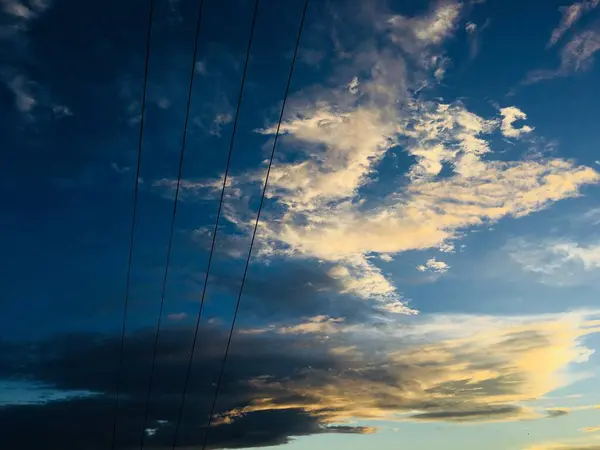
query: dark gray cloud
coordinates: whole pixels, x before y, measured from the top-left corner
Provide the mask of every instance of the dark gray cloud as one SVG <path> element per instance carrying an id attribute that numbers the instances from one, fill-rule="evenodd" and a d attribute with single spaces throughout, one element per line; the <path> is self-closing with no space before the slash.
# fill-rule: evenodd
<path id="1" fill-rule="evenodd" d="M 504 405 L 502 406 L 491 406 L 479 409 L 463 410 L 452 410 L 431 412 L 419 414 L 417 414 L 410 417 L 414 420 L 423 420 L 421 421 L 433 420 L 437 421 L 441 420 L 461 422 L 462 421 L 473 421 L 481 418 L 488 419 L 492 418 L 496 419 L 513 416 L 521 412 L 522 408 L 510 405 Z"/>
<path id="2" fill-rule="evenodd" d="M 0 420 L 3 424 L 0 437 L 10 448 L 35 449 L 43 447 L 69 449 L 101 449 L 110 445 L 114 400 L 113 394 L 119 337 L 96 334 L 72 334 L 34 343 L 2 343 L 0 378 L 40 382 L 61 390 L 87 390 L 97 394 L 93 396 L 35 405 L 17 405 L 0 408 Z M 336 363 L 324 350 L 306 351 L 294 337 L 280 339 L 276 342 L 265 336 L 238 336 L 234 344 L 220 392 L 216 414 L 247 406 L 256 394 L 247 381 L 268 374 L 277 380 L 295 376 L 308 365 L 325 370 L 335 368 Z M 184 328 L 171 328 L 164 331 L 159 347 L 147 428 L 155 429 L 155 433 L 145 439 L 147 448 L 170 448 L 190 350 L 192 330 Z M 359 427 L 327 428 L 318 417 L 297 408 L 283 410 L 259 411 L 244 415 L 236 420 L 213 427 L 210 433 L 210 448 L 232 448 L 283 444 L 292 436 L 337 432 L 365 432 Z M 178 445 L 197 446 L 203 439 L 226 336 L 216 328 L 206 327 L 200 332 Z M 119 413 L 118 439 L 120 448 L 128 448 L 139 443 L 142 433 L 144 409 L 152 351 L 153 334 L 151 330 L 143 330 L 129 336 L 126 344 Z"/>
<path id="3" fill-rule="evenodd" d="M 338 293 L 343 289 L 339 281 L 328 275 L 327 267 L 299 262 L 273 260 L 269 265 L 254 264 L 250 270 L 244 286 L 242 308 L 243 316 L 259 317 L 265 320 L 278 320 L 291 317 L 295 318 L 325 315 L 345 318 L 347 322 L 363 321 L 381 314 L 372 303 L 351 295 Z M 236 273 L 231 274 L 214 272 L 211 276 L 211 285 L 237 296 L 239 289 L 240 276 Z"/>

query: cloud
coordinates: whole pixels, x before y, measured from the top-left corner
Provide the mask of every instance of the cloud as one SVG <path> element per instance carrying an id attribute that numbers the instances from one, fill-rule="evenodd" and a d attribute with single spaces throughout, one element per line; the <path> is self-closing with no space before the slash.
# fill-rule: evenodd
<path id="1" fill-rule="evenodd" d="M 566 45 L 561 52 L 561 66 L 560 70 L 573 72 L 589 68 L 593 62 L 593 56 L 600 48 L 600 34 L 594 30 L 587 30 L 578 34 L 570 41 Z"/>
<path id="2" fill-rule="evenodd" d="M 267 266 L 259 265 L 248 275 L 244 289 L 244 298 L 248 298 L 243 307 L 244 316 L 263 321 L 267 320 L 274 323 L 279 323 L 293 317 L 334 317 L 343 318 L 345 323 L 367 323 L 382 314 L 371 302 L 366 302 L 357 297 L 339 293 L 347 288 L 340 279 L 334 278 L 326 265 L 315 265 L 312 261 L 284 260 L 275 259 Z M 222 292 L 234 295 L 238 294 L 240 276 L 212 271 L 210 283 Z M 246 239 L 245 246 L 246 252 L 248 244 Z M 272 283 L 275 278 L 278 283 Z"/>
<path id="3" fill-rule="evenodd" d="M 558 77 L 564 77 L 580 71 L 584 71 L 593 66 L 595 53 L 600 49 L 600 33 L 594 29 L 589 29 L 578 33 L 565 44 L 560 52 L 560 66 L 556 69 L 540 69 L 528 73 L 522 84 L 528 85 Z"/>
<path id="4" fill-rule="evenodd" d="M 580 431 L 588 433 L 596 432 L 600 431 L 600 426 L 596 426 L 592 427 L 587 427 L 580 429 Z"/>
<path id="5" fill-rule="evenodd" d="M 386 17 L 384 28 L 388 31 L 391 41 L 397 46 L 421 69 L 431 70 L 438 82 L 443 78 L 448 60 L 440 49 L 441 45 L 452 36 L 457 28 L 463 4 L 456 1 L 437 1 L 427 13 L 418 16 L 410 17 L 397 14 Z"/>
<path id="6" fill-rule="evenodd" d="M 27 3 L 17 0 L 0 0 L 0 6 L 3 12 L 24 23 L 32 20 L 36 18 L 50 7 L 51 2 L 43 0 L 35 0 Z"/>
<path id="7" fill-rule="evenodd" d="M 453 243 L 445 242 L 441 244 L 440 243 L 439 250 L 440 252 L 445 253 L 455 253 L 455 246 Z"/>
<path id="8" fill-rule="evenodd" d="M 172 321 L 180 321 L 186 318 L 187 318 L 187 314 L 183 312 L 179 312 L 181 313 L 172 313 L 167 315 L 167 318 Z"/>
<path id="9" fill-rule="evenodd" d="M 591 243 L 583 245 L 569 239 L 535 240 L 518 239 L 509 242 L 506 248 L 510 257 L 521 266 L 524 271 L 536 274 L 540 277 L 540 281 L 545 284 L 562 286 L 575 285 L 590 281 L 596 277 L 595 273 L 600 269 L 600 243 Z"/>
<path id="10" fill-rule="evenodd" d="M 522 111 L 515 107 L 509 107 L 505 108 L 501 108 L 500 112 L 503 118 L 502 119 L 501 130 L 504 136 L 512 138 L 520 138 L 523 134 L 527 134 L 533 132 L 533 128 L 529 126 L 525 125 L 520 128 L 514 128 L 513 123 L 518 120 L 523 120 L 527 119 L 527 115 Z"/>
<path id="11" fill-rule="evenodd" d="M 483 117 L 471 111 L 460 101 L 449 103 L 427 98 L 426 87 L 444 63 L 442 45 L 457 29 L 463 6 L 457 2 L 438 2 L 427 12 L 413 17 L 375 12 L 375 23 L 363 24 L 365 29 L 385 33 L 378 39 L 368 38 L 346 53 L 342 63 L 325 83 L 306 87 L 290 96 L 280 131 L 279 145 L 271 171 L 262 218 L 258 228 L 256 257 L 266 263 L 277 258 L 299 261 L 318 261 L 341 294 L 371 302 L 382 311 L 414 314 L 398 288 L 377 264 L 404 251 L 440 248 L 450 250 L 446 243 L 460 238 L 465 230 L 533 213 L 563 199 L 579 196 L 581 187 L 600 181 L 600 176 L 594 169 L 558 158 L 509 161 L 493 159 L 491 135 L 498 130 L 511 137 L 519 137 L 534 130 L 532 126 L 514 127 L 514 121 L 526 117 L 521 110 L 510 106 L 501 111 L 501 117 Z M 236 175 L 231 184 L 242 200 L 263 184 L 265 165 Z M 400 173 L 389 183 L 378 183 L 379 170 L 400 152 L 405 152 L 411 162 L 406 173 Z M 253 217 L 246 202 L 231 203 L 226 218 L 245 234 Z M 196 181 L 186 191 L 198 197 L 215 194 L 208 186 L 212 181 Z M 272 123 L 255 131 L 272 139 L 278 127 Z M 379 189 L 378 196 L 364 194 L 367 189 Z"/>
<path id="12" fill-rule="evenodd" d="M 211 448 L 255 447 L 288 442 L 291 437 L 324 433 L 374 433 L 375 429 L 349 426 L 349 421 L 379 419 L 398 421 L 473 422 L 506 421 L 546 417 L 548 408 L 536 409 L 535 400 L 582 377 L 575 367 L 586 362 L 592 352 L 582 342 L 585 336 L 599 331 L 596 311 L 544 315 L 500 317 L 468 315 L 427 315 L 409 322 L 384 321 L 377 326 L 347 323 L 333 317 L 315 317 L 303 322 L 271 327 L 259 333 L 236 333 L 210 436 Z M 58 391 L 85 390 L 99 394 L 85 398 L 69 398 L 40 405 L 20 405 L 0 408 L 4 442 L 13 447 L 32 449 L 41 445 L 68 450 L 79 448 L 103 449 L 110 441 L 114 365 L 107 362 L 118 356 L 119 336 L 78 333 L 35 342 L 2 342 L 0 378 L 25 379 L 51 386 Z M 152 405 L 146 427 L 157 431 L 147 436 L 147 447 L 160 449 L 171 443 L 193 329 L 185 327 L 166 327 L 162 333 L 157 356 Z M 209 407 L 228 329 L 202 324 L 198 338 L 204 343 L 194 355 L 196 371 L 187 398 L 185 418 L 181 428 L 180 445 L 193 447 L 202 440 Z M 131 332 L 126 341 L 118 438 L 121 446 L 135 445 L 144 429 L 143 418 L 148 370 L 153 353 L 154 329 Z"/>
<path id="13" fill-rule="evenodd" d="M 438 45 L 448 38 L 456 28 L 462 5 L 458 2 L 450 1 L 452 2 L 440 2 L 425 15 L 411 18 L 400 15 L 395 15 L 388 19 L 393 31 L 392 40 L 409 48 L 412 44 L 406 42 L 412 38 L 425 45 Z"/>
<path id="14" fill-rule="evenodd" d="M 450 267 L 446 262 L 436 260 L 436 258 L 431 258 L 423 265 L 416 266 L 418 271 L 425 272 L 443 273 L 447 272 Z"/>
<path id="15" fill-rule="evenodd" d="M 344 326 L 344 318 L 336 318 L 320 315 L 320 316 L 311 317 L 307 321 L 298 323 L 293 325 L 275 326 L 275 325 L 264 328 L 255 328 L 238 331 L 242 334 L 256 334 L 269 332 L 273 332 L 281 334 L 306 334 L 310 333 L 331 334 L 337 333 L 343 331 L 347 331 L 347 327 Z"/>
<path id="16" fill-rule="evenodd" d="M 49 385 L 27 381 L 5 380 L 0 380 L 0 389 L 2 393 L 0 400 L 0 407 L 31 405 L 43 405 L 52 402 L 73 399 L 78 399 L 97 395 L 96 393 L 84 390 L 58 390 Z"/>
<path id="17" fill-rule="evenodd" d="M 478 25 L 473 22 L 468 22 L 465 26 L 465 30 L 467 34 L 467 38 L 469 46 L 469 58 L 472 62 L 479 54 L 481 50 L 481 35 L 489 26 L 491 22 L 488 18 L 482 25 Z"/>
<path id="18" fill-rule="evenodd" d="M 589 222 L 593 225 L 597 225 L 600 224 L 600 208 L 593 208 L 583 214 L 582 219 Z"/>
<path id="19" fill-rule="evenodd" d="M 202 61 L 198 61 L 196 64 L 196 71 L 200 74 L 207 77 L 208 73 L 206 66 L 206 62 Z"/>
<path id="20" fill-rule="evenodd" d="M 381 345 L 380 341 L 368 343 L 366 348 L 359 346 L 342 347 L 335 354 L 351 366 L 332 374 L 319 370 L 305 370 L 306 380 L 292 380 L 288 382 L 264 377 L 252 381 L 252 386 L 265 396 L 254 399 L 249 406 L 228 412 L 231 420 L 258 411 L 301 407 L 334 423 L 355 418 L 392 420 L 464 422 L 518 420 L 545 416 L 527 403 L 568 382 L 570 377 L 564 370 L 576 361 L 585 362 L 590 354 L 590 350 L 574 345 L 572 340 L 579 332 L 567 331 L 578 320 L 574 314 L 565 319 L 572 324 L 563 328 L 562 315 L 542 318 L 522 318 L 438 317 L 442 321 L 412 325 L 398 333 L 380 333 L 400 346 L 374 364 L 368 356 L 370 345 Z M 366 330 L 363 335 L 354 327 L 352 343 L 373 339 L 373 335 Z M 473 329 L 457 330 L 473 319 L 483 332 L 475 335 Z M 597 330 L 597 322 L 591 321 L 582 328 L 583 335 Z M 412 334 L 429 343 L 413 346 L 407 334 Z M 330 337 L 329 346 L 337 343 L 335 335 Z M 433 336 L 438 333 L 445 336 L 440 342 Z M 312 377 L 320 379 L 323 383 L 315 384 Z M 446 333 L 457 335 L 453 340 Z"/>
<path id="21" fill-rule="evenodd" d="M 548 417 L 551 418 L 556 418 L 564 416 L 569 414 L 569 411 L 564 409 L 550 409 L 546 411 Z"/>
<path id="22" fill-rule="evenodd" d="M 577 2 L 565 7 L 560 8 L 562 15 L 559 25 L 553 30 L 551 37 L 548 43 L 548 47 L 555 45 L 570 28 L 581 19 L 584 14 L 592 10 L 598 6 L 600 0 L 586 0 L 588 1 Z"/>
<path id="23" fill-rule="evenodd" d="M 22 75 L 16 75 L 7 82 L 7 85 L 14 95 L 16 108 L 21 112 L 26 113 L 30 113 L 38 102 L 32 92 L 32 82 L 28 80 Z"/>
<path id="24" fill-rule="evenodd" d="M 182 179 L 178 181 L 176 178 L 162 178 L 153 181 L 151 186 L 167 198 L 172 199 L 179 183 L 179 199 L 183 201 L 196 200 L 212 200 L 215 194 L 220 195 L 223 188 L 223 177 L 209 180 L 200 180 Z M 226 189 L 225 192 L 227 198 L 236 198 L 240 195 L 240 191 L 232 185 L 236 181 L 232 176 L 228 176 L 225 185 Z"/>
<path id="25" fill-rule="evenodd" d="M 48 91 L 42 84 L 42 80 L 34 79 L 33 73 L 29 70 L 35 60 L 29 47 L 29 37 L 28 32 L 33 23 L 52 7 L 52 2 L 44 0 L 33 0 L 28 2 L 17 0 L 0 0 L 0 43 L 2 47 L 3 59 L 0 65 L 0 80 L 14 96 L 14 103 L 17 110 L 27 119 L 34 119 L 38 109 L 47 108 L 52 112 L 52 116 L 58 118 L 73 115 L 68 106 L 55 102 Z"/>
<path id="26" fill-rule="evenodd" d="M 323 98 L 311 103 L 305 100 L 280 127 L 285 143 L 300 150 L 301 159 L 292 162 L 276 161 L 270 174 L 268 200 L 279 205 L 280 214 L 265 213 L 266 220 L 261 224 L 259 238 L 269 250 L 263 254 L 316 259 L 333 263 L 331 275 L 343 283 L 343 292 L 379 302 L 383 309 L 412 313 L 394 286 L 368 257 L 371 253 L 393 255 L 404 251 L 441 247 L 447 240 L 458 238 L 462 229 L 492 223 L 505 217 L 527 215 L 563 198 L 577 196 L 580 186 L 600 181 L 598 173 L 592 169 L 559 159 L 504 162 L 483 159 L 493 152 L 485 137 L 500 126 L 505 135 L 515 137 L 532 131 L 532 127 L 513 128 L 513 121 L 527 116 L 515 107 L 503 108 L 503 121 L 483 118 L 469 111 L 460 103 L 450 104 L 412 100 L 391 106 L 387 98 L 373 97 L 368 90 L 360 99 L 344 97 L 340 89 L 337 105 Z M 376 169 L 384 157 L 399 143 L 416 160 L 408 172 L 409 183 L 375 202 L 360 198 L 359 192 L 364 186 L 377 184 Z M 253 172 L 239 177 L 240 180 L 259 180 L 262 176 Z M 276 131 L 273 125 L 257 131 L 268 136 Z M 445 164 L 452 168 L 452 176 L 441 176 Z M 379 83 L 372 80 L 362 80 L 363 87 Z"/>
<path id="27" fill-rule="evenodd" d="M 221 113 L 216 115 L 212 122 L 209 133 L 215 136 L 220 136 L 221 131 L 224 125 L 231 123 L 233 119 L 232 115 L 228 113 Z"/>
<path id="28" fill-rule="evenodd" d="M 586 444 L 580 444 L 576 443 L 572 444 L 562 443 L 545 443 L 547 444 L 535 445 L 527 448 L 526 450 L 600 450 L 600 444 L 592 444 L 594 443 Z"/>

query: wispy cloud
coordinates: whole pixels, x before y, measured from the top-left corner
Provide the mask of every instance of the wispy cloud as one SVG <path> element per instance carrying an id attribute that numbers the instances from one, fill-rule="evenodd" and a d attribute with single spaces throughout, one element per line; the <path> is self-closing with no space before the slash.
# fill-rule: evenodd
<path id="1" fill-rule="evenodd" d="M 563 47 L 560 52 L 560 66 L 556 69 L 541 69 L 530 72 L 522 83 L 527 85 L 554 78 L 567 76 L 574 73 L 587 70 L 593 65 L 595 53 L 600 49 L 600 34 L 596 29 L 592 28 L 578 33 L 569 40 Z"/>
<path id="2" fill-rule="evenodd" d="M 458 26 L 463 4 L 457 1 L 437 1 L 426 14 L 410 17 L 396 14 L 386 19 L 386 27 L 392 42 L 403 50 L 418 67 L 422 69 L 431 70 L 438 82 L 443 78 L 448 60 L 440 49 L 444 41 L 452 37 Z"/>
<path id="3" fill-rule="evenodd" d="M 168 320 L 173 321 L 180 321 L 185 319 L 186 317 L 187 319 L 187 314 L 183 312 L 179 312 L 181 313 L 171 313 L 167 315 Z"/>
<path id="4" fill-rule="evenodd" d="M 433 44 L 438 45 L 451 35 L 456 28 L 462 4 L 458 2 L 451 1 L 449 2 L 440 2 L 426 14 L 422 16 L 412 17 L 408 17 L 401 15 L 394 15 L 387 20 L 394 30 L 392 37 L 393 41 L 398 42 L 405 46 L 414 45 L 405 41 L 412 37 L 425 45 Z"/>
<path id="5" fill-rule="evenodd" d="M 231 114 L 227 113 L 221 113 L 216 115 L 212 122 L 209 132 L 212 135 L 217 136 L 221 136 L 221 131 L 224 126 L 232 122 L 233 118 Z"/>
<path id="6" fill-rule="evenodd" d="M 597 275 L 592 274 L 600 269 L 600 243 L 581 244 L 569 239 L 560 239 L 531 241 L 524 239 L 520 239 L 509 242 L 507 248 L 510 257 L 520 265 L 524 271 L 536 274 L 540 277 L 541 282 L 551 285 L 572 285 L 579 284 L 584 281 L 594 279 Z"/>
<path id="7" fill-rule="evenodd" d="M 469 59 L 474 60 L 479 54 L 481 50 L 481 36 L 484 31 L 488 28 L 491 22 L 489 19 L 486 19 L 480 26 L 473 22 L 468 22 L 465 26 L 465 30 L 467 34 L 467 38 L 469 46 Z"/>
<path id="8" fill-rule="evenodd" d="M 15 105 L 18 110 L 25 113 L 31 112 L 37 103 L 37 101 L 34 97 L 32 91 L 32 83 L 22 75 L 17 75 L 11 78 L 7 83 L 8 88 L 13 92 L 15 100 Z"/>
<path id="9" fill-rule="evenodd" d="M 548 47 L 555 45 L 570 28 L 580 20 L 583 15 L 597 7 L 600 4 L 600 0 L 585 0 L 587 1 L 577 2 L 571 5 L 562 7 L 560 9 L 562 16 L 559 24 L 553 31 L 550 39 L 548 43 Z"/>

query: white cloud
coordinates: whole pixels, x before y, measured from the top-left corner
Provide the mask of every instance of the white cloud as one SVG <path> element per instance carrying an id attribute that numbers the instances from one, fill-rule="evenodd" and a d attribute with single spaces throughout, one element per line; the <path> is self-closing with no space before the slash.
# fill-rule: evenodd
<path id="1" fill-rule="evenodd" d="M 416 157 L 417 164 L 413 165 L 410 171 L 410 175 L 413 180 L 433 177 L 440 174 L 444 163 L 450 164 L 456 173 L 467 177 L 475 176 L 484 169 L 484 165 L 480 158 L 490 151 L 488 142 L 481 137 L 490 132 L 497 126 L 496 120 L 486 120 L 466 110 L 462 104 L 441 104 L 421 102 L 412 105 L 408 117 L 399 132 L 409 139 L 407 150 L 411 155 Z"/>
<path id="2" fill-rule="evenodd" d="M 449 242 L 445 242 L 441 244 L 440 243 L 439 250 L 440 252 L 447 253 L 454 253 L 455 251 L 455 246 L 453 243 Z"/>
<path id="3" fill-rule="evenodd" d="M 579 244 L 571 242 L 566 242 L 564 243 L 556 244 L 552 247 L 551 251 L 562 256 L 567 261 L 575 261 L 580 262 L 586 271 L 600 269 L 600 243 L 586 246 L 580 246 Z"/>
<path id="4" fill-rule="evenodd" d="M 524 271 L 534 273 L 539 276 L 542 283 L 550 285 L 574 285 L 589 281 L 597 277 L 597 273 L 593 274 L 588 272 L 597 272 L 600 268 L 600 243 L 580 244 L 569 239 L 539 240 L 530 240 L 521 239 L 508 242 L 507 249 L 509 256 L 520 265 Z"/>
<path id="5" fill-rule="evenodd" d="M 562 15 L 559 25 L 553 31 L 547 47 L 555 45 L 562 37 L 574 24 L 580 20 L 583 15 L 597 7 L 600 2 L 600 0 L 586 0 L 588 1 L 577 2 L 569 6 L 559 8 L 562 14 Z"/>
<path id="6" fill-rule="evenodd" d="M 379 255 L 379 259 L 380 259 L 385 262 L 391 262 L 394 260 L 392 256 L 384 253 Z"/>
<path id="7" fill-rule="evenodd" d="M 513 123 L 518 120 L 523 120 L 527 119 L 527 115 L 522 111 L 515 107 L 507 107 L 505 108 L 501 108 L 500 112 L 503 118 L 501 126 L 501 130 L 504 136 L 512 138 L 518 138 L 525 134 L 531 133 L 534 129 L 532 127 L 525 125 L 518 129 L 513 127 Z"/>
<path id="8" fill-rule="evenodd" d="M 435 257 L 429 259 L 425 264 L 417 266 L 417 270 L 423 272 L 444 273 L 448 271 L 450 267 L 448 264 L 442 261 L 438 261 Z"/>

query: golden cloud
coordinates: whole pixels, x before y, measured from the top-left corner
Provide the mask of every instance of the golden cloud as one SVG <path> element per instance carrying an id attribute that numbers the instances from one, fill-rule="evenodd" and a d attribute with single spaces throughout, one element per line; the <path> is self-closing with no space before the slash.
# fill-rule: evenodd
<path id="1" fill-rule="evenodd" d="M 265 376 L 248 382 L 255 392 L 255 399 L 246 407 L 229 411 L 219 419 L 231 421 L 242 415 L 258 411 L 300 409 L 319 417 L 323 423 L 332 425 L 358 419 L 379 419 L 403 421 L 444 421 L 449 422 L 508 421 L 549 417 L 547 409 L 537 409 L 532 402 L 577 379 L 572 370 L 573 364 L 585 362 L 592 352 L 580 342 L 586 335 L 600 331 L 600 326 L 587 312 L 536 317 L 507 318 L 439 316 L 410 325 L 395 323 L 389 327 L 400 329 L 397 333 L 352 326 L 353 333 L 332 335 L 327 341 L 320 341 L 320 345 L 327 345 L 336 362 L 330 369 L 305 368 L 295 376 L 281 380 Z M 304 333 L 304 326 L 287 327 L 299 334 Z M 325 324 L 327 319 L 308 323 Z"/>

